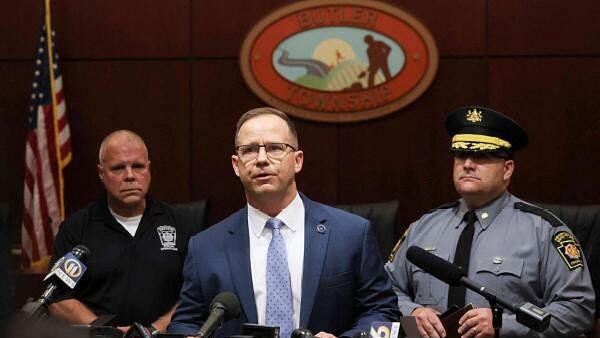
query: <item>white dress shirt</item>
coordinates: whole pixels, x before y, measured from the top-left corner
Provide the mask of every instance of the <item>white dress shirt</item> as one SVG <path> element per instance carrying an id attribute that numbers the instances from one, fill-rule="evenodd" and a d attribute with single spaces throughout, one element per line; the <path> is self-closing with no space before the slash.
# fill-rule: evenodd
<path id="1" fill-rule="evenodd" d="M 294 313 L 293 316 L 295 329 L 299 327 L 303 272 L 305 223 L 305 208 L 298 193 L 294 200 L 276 216 L 285 224 L 281 229 L 281 233 L 285 241 L 288 265 L 290 274 Z M 248 204 L 248 218 L 250 253 L 251 272 L 259 325 L 266 325 L 266 276 L 267 254 L 272 235 L 271 229 L 265 227 L 266 221 L 271 217 Z"/>

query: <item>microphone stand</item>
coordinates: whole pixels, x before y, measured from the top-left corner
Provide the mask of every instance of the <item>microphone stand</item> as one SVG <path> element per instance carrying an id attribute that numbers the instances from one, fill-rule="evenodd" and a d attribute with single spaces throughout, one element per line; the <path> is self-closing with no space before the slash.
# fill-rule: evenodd
<path id="1" fill-rule="evenodd" d="M 48 303 L 51 295 L 57 287 L 56 285 L 50 285 L 40 297 L 38 300 L 34 301 L 31 297 L 27 299 L 26 304 L 21 308 L 21 312 L 25 314 L 26 318 L 34 320 L 43 319 L 47 317 L 49 313 L 48 307 Z"/>
<path id="2" fill-rule="evenodd" d="M 25 316 L 25 317 L 33 320 L 37 320 L 45 318 L 48 316 L 48 309 L 47 304 L 39 301 L 35 301 L 31 298 L 29 298 L 26 303 L 21 309 L 21 311 Z"/>
<path id="3" fill-rule="evenodd" d="M 500 338 L 500 331 L 502 327 L 502 323 L 503 307 L 499 304 L 496 301 L 496 297 L 492 295 L 490 297 L 486 297 L 489 303 L 492 310 L 492 322 L 494 330 L 494 334 L 495 338 Z"/>

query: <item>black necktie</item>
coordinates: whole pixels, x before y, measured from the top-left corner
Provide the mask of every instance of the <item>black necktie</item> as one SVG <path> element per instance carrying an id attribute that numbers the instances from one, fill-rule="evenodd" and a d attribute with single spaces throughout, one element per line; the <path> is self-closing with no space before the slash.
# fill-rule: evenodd
<path id="1" fill-rule="evenodd" d="M 462 220 L 467 223 L 458 240 L 456 247 L 454 259 L 454 264 L 458 266 L 468 275 L 470 254 L 474 231 L 474 224 L 477 219 L 477 217 L 474 211 L 468 211 Z M 448 293 L 448 309 L 454 304 L 462 308 L 465 304 L 466 287 L 462 286 L 450 286 Z"/>

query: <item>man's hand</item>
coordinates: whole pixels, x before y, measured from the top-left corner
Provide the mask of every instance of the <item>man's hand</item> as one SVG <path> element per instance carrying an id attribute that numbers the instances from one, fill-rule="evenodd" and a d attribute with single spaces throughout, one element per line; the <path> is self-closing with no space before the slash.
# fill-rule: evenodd
<path id="1" fill-rule="evenodd" d="M 160 317 L 150 325 L 160 332 L 167 332 L 167 328 L 174 313 L 177 306 L 177 304 L 175 304 L 169 311 Z"/>
<path id="2" fill-rule="evenodd" d="M 446 333 L 444 328 L 438 316 L 439 312 L 433 309 L 425 307 L 418 307 L 410 314 L 415 317 L 418 329 L 421 337 L 426 338 L 436 338 L 445 337 Z"/>
<path id="3" fill-rule="evenodd" d="M 131 327 L 132 326 L 117 326 L 117 330 L 118 329 L 124 333 L 125 335 L 128 332 Z"/>
<path id="4" fill-rule="evenodd" d="M 492 311 L 488 308 L 478 308 L 467 311 L 460 319 L 458 332 L 462 338 L 468 338 L 472 337 L 483 338 L 489 338 L 494 337 L 494 330 L 492 324 Z"/>
<path id="5" fill-rule="evenodd" d="M 77 299 L 67 299 L 50 304 L 49 309 L 50 314 L 70 324 L 89 324 L 98 318 L 89 308 Z"/>
<path id="6" fill-rule="evenodd" d="M 338 338 L 335 335 L 325 332 L 322 331 L 314 335 L 315 337 L 324 338 Z"/>

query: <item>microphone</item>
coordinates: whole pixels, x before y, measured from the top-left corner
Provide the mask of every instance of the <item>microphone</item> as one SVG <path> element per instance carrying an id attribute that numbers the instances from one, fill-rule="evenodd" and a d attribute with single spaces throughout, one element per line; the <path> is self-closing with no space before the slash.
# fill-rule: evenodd
<path id="1" fill-rule="evenodd" d="M 459 286 L 461 278 L 466 276 L 465 272 L 457 266 L 417 246 L 412 246 L 407 249 L 406 256 L 408 260 L 433 276 L 452 286 Z"/>
<path id="2" fill-rule="evenodd" d="M 406 258 L 411 262 L 431 275 L 452 286 L 459 286 L 461 284 L 489 300 L 492 300 L 516 314 L 516 320 L 520 323 L 530 328 L 539 332 L 544 331 L 550 324 L 551 314 L 536 306 L 528 302 L 520 305 L 511 303 L 499 296 L 495 295 L 485 287 L 466 277 L 466 272 L 461 269 L 457 266 L 417 246 L 412 246 L 407 249 Z"/>
<path id="3" fill-rule="evenodd" d="M 237 296 L 231 292 L 221 292 L 214 297 L 209 307 L 209 316 L 197 333 L 198 336 L 205 338 L 211 336 L 215 330 L 221 326 L 223 322 L 235 318 L 239 316 L 241 307 Z"/>
<path id="4" fill-rule="evenodd" d="M 151 332 L 145 327 L 139 323 L 138 322 L 134 322 L 133 324 L 124 336 L 124 338 L 152 338 L 153 336 Z"/>
<path id="5" fill-rule="evenodd" d="M 56 282 L 59 280 L 73 289 L 83 275 L 87 268 L 83 263 L 91 253 L 89 249 L 83 245 L 78 245 L 58 260 L 53 266 L 51 270 L 44 279 L 44 281 L 50 281 L 46 289 L 37 301 L 34 301 L 30 298 L 21 310 L 28 318 L 39 319 L 46 317 L 48 304 L 53 294 L 60 284 Z"/>
<path id="6" fill-rule="evenodd" d="M 368 338 L 370 336 L 369 333 L 370 332 L 363 331 L 361 330 L 353 335 L 352 338 Z"/>
<path id="7" fill-rule="evenodd" d="M 372 321 L 369 334 L 365 332 L 365 335 L 360 336 L 355 334 L 353 338 L 362 338 L 366 337 L 375 338 L 393 338 L 404 337 L 400 334 L 399 336 L 401 323 L 399 322 L 373 322 Z"/>
<path id="8" fill-rule="evenodd" d="M 297 328 L 296 330 L 295 328 L 291 334 L 291 338 L 312 338 L 314 337 L 311 331 L 307 329 L 301 328 Z"/>
<path id="9" fill-rule="evenodd" d="M 83 262 L 86 261 L 91 252 L 85 245 L 78 245 L 58 260 L 43 281 L 52 280 L 38 301 L 44 304 L 46 304 L 58 286 L 55 282 L 57 279 L 61 281 L 72 289 L 73 289 L 79 280 L 80 280 L 87 268 Z M 57 278 L 50 279 L 55 276 Z"/>

